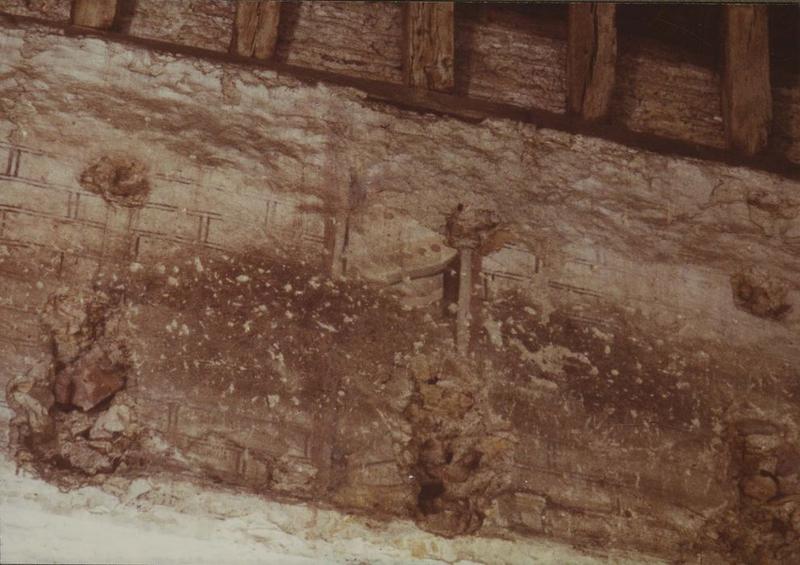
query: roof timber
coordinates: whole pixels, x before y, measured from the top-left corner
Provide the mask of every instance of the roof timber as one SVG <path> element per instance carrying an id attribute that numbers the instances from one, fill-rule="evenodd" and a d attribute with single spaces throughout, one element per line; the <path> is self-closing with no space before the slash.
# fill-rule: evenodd
<path id="1" fill-rule="evenodd" d="M 404 3 L 404 44 L 405 50 L 404 71 L 406 84 L 413 86 L 443 91 L 451 90 L 454 85 L 454 2 L 414 2 Z"/>
<path id="2" fill-rule="evenodd" d="M 245 0 L 237 0 L 232 42 L 231 47 L 231 52 L 237 55 L 254 57 L 260 59 L 268 59 L 273 56 L 277 45 L 281 3 L 280 1 L 266 0 L 251 1 Z"/>
<path id="3" fill-rule="evenodd" d="M 567 60 L 567 105 L 570 112 L 591 121 L 603 119 L 608 113 L 615 81 L 615 72 L 617 53 L 616 6 L 610 3 L 573 3 L 569 5 Z"/>
<path id="4" fill-rule="evenodd" d="M 67 35 L 95 35 L 108 40 L 160 51 L 180 54 L 233 64 L 269 69 L 306 82 L 322 82 L 360 89 L 368 95 L 368 99 L 392 104 L 410 110 L 432 112 L 474 122 L 489 118 L 509 119 L 533 124 L 542 127 L 606 139 L 639 149 L 722 162 L 773 172 L 792 178 L 800 178 L 800 168 L 785 157 L 774 154 L 755 156 L 734 154 L 728 151 L 648 133 L 632 131 L 618 124 L 597 125 L 578 115 L 572 115 L 450 94 L 412 86 L 405 86 L 394 83 L 349 76 L 337 72 L 301 67 L 273 60 L 265 61 L 251 57 L 153 39 L 132 36 L 114 31 L 71 25 L 32 17 L 11 15 L 0 12 L 0 25 L 42 25 L 59 29 Z"/>
<path id="5" fill-rule="evenodd" d="M 724 30 L 722 90 L 722 104 L 727 140 L 730 148 L 751 155 L 759 152 L 767 146 L 772 114 L 772 98 L 770 78 L 770 62 L 767 5 L 725 5 L 724 10 Z"/>

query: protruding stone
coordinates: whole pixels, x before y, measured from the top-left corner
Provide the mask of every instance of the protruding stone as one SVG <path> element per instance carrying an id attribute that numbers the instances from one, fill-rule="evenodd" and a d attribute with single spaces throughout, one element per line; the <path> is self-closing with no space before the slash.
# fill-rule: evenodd
<path id="1" fill-rule="evenodd" d="M 463 535 L 473 533 L 480 527 L 482 520 L 477 512 L 467 507 L 461 507 L 453 505 L 455 507 L 442 509 L 423 516 L 419 518 L 424 529 L 445 537 L 451 537 L 455 535 Z"/>
<path id="2" fill-rule="evenodd" d="M 779 490 L 782 495 L 800 495 L 800 473 L 794 473 L 789 475 L 782 475 L 778 477 Z"/>
<path id="3" fill-rule="evenodd" d="M 85 169 L 79 179 L 81 185 L 88 190 L 100 195 L 108 202 L 125 206 L 140 206 L 147 197 L 150 188 L 145 165 L 136 159 L 122 155 L 107 155 L 100 158 Z"/>
<path id="4" fill-rule="evenodd" d="M 138 478 L 131 483 L 124 497 L 124 502 L 127 503 L 138 498 L 152 490 L 152 484 L 147 480 L 143 478 Z"/>
<path id="5" fill-rule="evenodd" d="M 99 416 L 90 432 L 90 438 L 95 439 L 109 439 L 116 434 L 125 432 L 129 428 L 131 421 L 131 411 L 126 405 L 115 405 Z"/>
<path id="6" fill-rule="evenodd" d="M 792 309 L 788 301 L 789 286 L 782 281 L 772 277 L 761 269 L 752 268 L 736 274 L 732 277 L 731 282 L 735 301 L 738 306 L 754 315 L 765 318 L 780 319 Z"/>
<path id="7" fill-rule="evenodd" d="M 761 455 L 766 454 L 778 448 L 783 443 L 783 439 L 779 436 L 775 435 L 752 434 L 745 437 L 745 446 L 748 452 L 755 455 Z"/>
<path id="8" fill-rule="evenodd" d="M 83 435 L 93 427 L 94 421 L 92 415 L 79 411 L 70 411 L 63 414 L 63 419 L 59 428 L 62 440 L 68 440 L 75 437 Z"/>
<path id="9" fill-rule="evenodd" d="M 309 462 L 287 457 L 283 457 L 278 463 L 273 471 L 272 475 L 274 488 L 279 491 L 290 492 L 299 489 L 308 489 L 318 474 L 318 470 Z"/>
<path id="10" fill-rule="evenodd" d="M 417 355 L 410 360 L 409 364 L 409 368 L 416 381 L 420 383 L 426 383 L 432 380 L 434 376 L 433 370 L 427 357 L 423 355 Z"/>
<path id="11" fill-rule="evenodd" d="M 761 435 L 770 435 L 779 433 L 780 429 L 773 423 L 765 420 L 754 418 L 745 418 L 735 422 L 735 426 L 739 433 L 746 435 L 754 434 Z"/>
<path id="12" fill-rule="evenodd" d="M 742 483 L 741 488 L 744 495 L 750 498 L 763 502 L 771 499 L 777 494 L 778 490 L 777 485 L 774 479 L 765 475 L 755 475 L 747 479 Z"/>
<path id="13" fill-rule="evenodd" d="M 45 365 L 40 364 L 24 375 L 19 375 L 9 383 L 6 393 L 6 397 L 9 405 L 16 414 L 16 421 L 27 423 L 33 433 L 38 434 L 47 434 L 51 429 L 51 420 L 49 416 L 49 410 L 54 401 L 53 395 L 46 383 L 42 371 L 46 371 Z"/>
<path id="14" fill-rule="evenodd" d="M 56 402 L 65 405 L 74 405 L 85 411 L 89 410 L 108 398 L 123 388 L 125 384 L 124 368 L 114 364 L 102 350 L 95 348 L 59 373 L 56 378 L 55 388 Z"/>
<path id="15" fill-rule="evenodd" d="M 108 472 L 114 469 L 112 461 L 108 456 L 96 449 L 94 449 L 84 440 L 83 441 L 67 442 L 59 442 L 59 455 L 72 467 L 80 470 L 90 475 L 94 475 L 101 472 Z"/>

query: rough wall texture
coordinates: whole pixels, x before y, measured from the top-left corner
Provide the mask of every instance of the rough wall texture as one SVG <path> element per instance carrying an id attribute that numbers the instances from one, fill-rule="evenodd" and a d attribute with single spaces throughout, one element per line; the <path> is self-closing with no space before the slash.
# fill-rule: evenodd
<path id="1" fill-rule="evenodd" d="M 625 547 L 672 557 L 713 551 L 732 560 L 792 560 L 798 551 L 798 367 L 800 220 L 798 182 L 743 168 L 642 152 L 607 142 L 498 120 L 471 124 L 369 104 L 358 91 L 304 84 L 268 71 L 243 69 L 84 38 L 66 38 L 43 28 L 4 26 L 0 38 L 0 163 L 0 368 L 12 445 L 48 474 L 66 467 L 89 476 L 166 466 L 199 477 L 360 510 L 413 516 L 429 530 L 445 534 L 543 534 L 586 545 Z M 451 295 L 455 250 L 446 236 L 447 218 L 459 204 L 498 219 L 476 251 L 470 356 L 454 355 L 452 330 Z"/>
<path id="2" fill-rule="evenodd" d="M 70 18 L 72 0 L 4 0 L 0 5 L 0 9 L 9 13 L 17 15 L 36 17 L 59 22 L 67 22 Z"/>
<path id="3" fill-rule="evenodd" d="M 564 113 L 566 105 L 566 26 L 552 21 L 541 22 L 529 17 L 523 18 L 518 14 L 490 13 L 466 13 L 462 11 L 463 17 L 458 19 L 456 29 L 456 71 L 457 91 L 473 97 L 523 106 L 539 108 L 558 113 Z"/>
<path id="4" fill-rule="evenodd" d="M 402 6 L 398 3 L 328 2 L 315 3 L 288 3 L 282 8 L 278 58 L 291 64 L 340 72 L 345 74 L 398 83 L 403 83 L 402 66 Z"/>
<path id="5" fill-rule="evenodd" d="M 472 97 L 561 113 L 565 110 L 566 19 L 555 12 L 523 14 L 518 9 L 498 6 L 460 6 L 456 13 L 456 92 Z M 726 146 L 720 106 L 719 74 L 708 62 L 700 63 L 683 49 L 627 35 L 621 39 L 616 91 L 610 120 L 632 130 L 714 147 Z M 402 84 L 402 6 L 395 2 L 291 2 L 282 7 L 277 59 L 291 64 Z M 135 36 L 139 36 L 226 52 L 230 44 L 234 3 L 226 0 L 137 0 L 126 31 Z M 770 152 L 800 164 L 800 135 L 797 124 L 800 111 L 798 77 L 780 70 L 781 80 L 772 85 L 775 102 L 773 126 L 774 134 Z M 66 22 L 69 18 L 69 0 L 0 0 L 0 11 Z"/>
<path id="6" fill-rule="evenodd" d="M 151 38 L 215 50 L 226 51 L 230 46 L 235 10 L 235 3 L 227 0 L 174 0 L 167 2 L 156 0 L 137 0 L 135 9 L 128 32 L 135 36 Z"/>
<path id="7" fill-rule="evenodd" d="M 611 111 L 611 119 L 633 130 L 656 134 L 673 139 L 683 139 L 710 146 L 722 148 L 726 146 L 720 103 L 720 75 L 710 68 L 698 65 L 663 46 L 652 45 L 639 40 L 621 42 L 616 88 Z"/>

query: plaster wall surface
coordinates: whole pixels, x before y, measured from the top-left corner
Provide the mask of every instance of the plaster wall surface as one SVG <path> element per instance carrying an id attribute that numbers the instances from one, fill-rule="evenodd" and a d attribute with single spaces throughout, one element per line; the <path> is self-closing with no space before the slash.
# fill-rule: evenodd
<path id="1" fill-rule="evenodd" d="M 526 14 L 499 6 L 476 7 L 465 6 L 456 11 L 456 92 L 475 98 L 562 113 L 566 106 L 566 18 L 540 14 Z M 685 49 L 634 36 L 619 39 L 618 82 L 611 110 L 611 121 L 632 130 L 719 148 L 726 147 L 721 109 L 719 69 L 687 53 Z M 399 3 L 333 2 L 286 3 L 283 7 L 277 59 L 288 64 L 402 84 L 402 7 Z M 233 2 L 214 0 L 176 0 L 169 2 L 139 0 L 124 29 L 133 36 L 157 39 L 219 51 L 228 51 L 234 15 Z M 767 152 L 799 164 L 800 160 L 800 138 L 797 122 L 800 111 L 798 76 L 792 69 L 775 69 L 773 80 L 774 114 L 772 144 Z M 1 0 L 0 10 L 65 23 L 69 20 L 69 0 Z"/>
<path id="2" fill-rule="evenodd" d="M 613 143 L 499 120 L 474 124 L 377 105 L 355 90 L 303 83 L 269 71 L 216 63 L 87 38 L 67 37 L 44 27 L 3 24 L 0 42 L 0 290 L 0 383 L 3 388 L 50 355 L 41 319 L 55 295 L 90 299 L 99 282 L 123 285 L 121 334 L 134 358 L 124 399 L 136 412 L 140 427 L 162 441 L 142 448 L 143 456 L 180 460 L 193 474 L 302 498 L 313 496 L 340 507 L 391 512 L 419 505 L 419 474 L 441 473 L 427 447 L 446 440 L 426 434 L 429 417 L 467 431 L 448 444 L 464 468 L 443 464 L 446 488 L 468 493 L 422 511 L 427 528 L 445 534 L 474 531 L 470 511 L 482 518 L 477 530 L 486 535 L 519 532 L 667 555 L 680 553 L 688 538 L 740 503 L 734 474 L 736 458 L 726 430 L 754 410 L 776 430 L 784 459 L 794 461 L 797 419 L 781 402 L 796 403 L 800 284 L 800 182 L 780 176 L 730 165 L 649 153 Z M 471 359 L 448 361 L 442 351 L 452 345 L 448 318 L 391 306 L 376 288 L 401 293 L 400 305 L 446 294 L 447 266 L 456 253 L 446 235 L 446 219 L 458 206 L 490 212 L 500 225 L 482 249 L 474 293 L 482 298 Z M 121 202 L 87 182 L 87 173 L 116 160 L 132 164 L 148 184 L 140 202 Z M 775 309 L 755 312 L 735 291 L 754 272 L 780 291 Z M 260 297 L 271 297 L 264 311 L 279 310 L 269 342 L 256 340 L 243 316 L 259 317 Z M 317 381 L 317 356 L 344 361 L 351 353 L 371 361 Z M 313 317 L 337 293 L 358 298 L 338 312 Z M 430 365 L 444 357 L 451 377 L 430 377 Z M 220 326 L 204 329 L 202 314 L 218 308 Z M 343 330 L 356 315 L 375 325 Z M 301 340 L 313 326 L 320 350 Z M 348 280 L 320 283 L 335 268 Z M 13 414 L 5 401 L 3 429 Z M 232 341 L 201 340 L 202 332 Z M 264 272 L 266 260 L 285 266 Z"/>

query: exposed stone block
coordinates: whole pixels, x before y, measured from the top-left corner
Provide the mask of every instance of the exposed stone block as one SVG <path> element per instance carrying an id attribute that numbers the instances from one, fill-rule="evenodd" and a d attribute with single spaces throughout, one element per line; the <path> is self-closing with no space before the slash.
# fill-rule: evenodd
<path id="1" fill-rule="evenodd" d="M 81 357 L 58 374 L 55 387 L 56 401 L 62 404 L 76 406 L 86 411 L 96 406 L 123 388 L 125 384 L 125 378 L 123 370 L 112 362 L 102 350 L 96 348 Z"/>
<path id="2" fill-rule="evenodd" d="M 779 319 L 783 317 L 793 308 L 788 301 L 789 286 L 783 281 L 770 275 L 762 269 L 751 268 L 736 274 L 731 278 L 734 300 L 739 307 L 757 316 L 766 318 Z"/>

